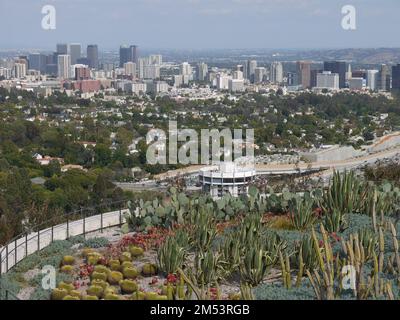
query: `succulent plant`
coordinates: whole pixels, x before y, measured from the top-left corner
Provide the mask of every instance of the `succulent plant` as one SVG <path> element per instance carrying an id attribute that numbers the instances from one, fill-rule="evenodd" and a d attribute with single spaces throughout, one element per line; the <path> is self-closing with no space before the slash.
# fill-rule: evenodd
<path id="1" fill-rule="evenodd" d="M 136 257 L 134 258 L 140 257 L 144 255 L 144 250 L 142 248 L 135 246 L 130 246 L 129 249 L 130 252 L 132 257 Z"/>
<path id="2" fill-rule="evenodd" d="M 70 274 L 74 271 L 74 267 L 71 265 L 64 265 L 60 268 L 60 272 Z"/>
<path id="3" fill-rule="evenodd" d="M 101 280 L 106 281 L 108 278 L 108 274 L 104 272 L 100 272 L 94 271 L 91 275 L 91 279 L 94 280 Z"/>
<path id="4" fill-rule="evenodd" d="M 168 237 L 164 243 L 160 247 L 157 254 L 158 262 L 159 269 L 163 272 L 167 274 L 173 274 L 177 272 L 177 269 L 182 267 L 185 262 L 186 254 L 185 249 L 181 247 L 173 237 Z"/>
<path id="5" fill-rule="evenodd" d="M 109 294 L 105 294 L 104 299 L 105 300 L 121 300 L 121 297 L 120 296 L 116 294 L 108 293 Z"/>
<path id="6" fill-rule="evenodd" d="M 68 295 L 68 290 L 61 288 L 56 288 L 52 291 L 51 298 L 53 300 L 61 300 Z"/>
<path id="7" fill-rule="evenodd" d="M 68 295 L 66 296 L 61 300 L 80 300 L 80 298 L 75 296 Z"/>
<path id="8" fill-rule="evenodd" d="M 120 261 L 115 259 L 111 259 L 108 264 L 111 270 L 115 271 L 119 271 L 121 269 L 121 265 Z"/>
<path id="9" fill-rule="evenodd" d="M 67 255 L 68 256 L 64 256 L 62 260 L 62 265 L 73 265 L 75 262 L 75 258 L 73 256 Z"/>
<path id="10" fill-rule="evenodd" d="M 137 291 L 138 289 L 138 285 L 135 281 L 128 279 L 124 280 L 122 280 L 119 282 L 120 288 L 121 286 L 121 291 L 126 294 L 131 294 Z"/>
<path id="11" fill-rule="evenodd" d="M 146 298 L 146 294 L 144 292 L 140 291 L 136 291 L 135 294 L 134 292 L 130 298 L 132 300 L 145 300 Z"/>
<path id="12" fill-rule="evenodd" d="M 99 298 L 100 299 L 103 295 L 104 291 L 103 287 L 96 285 L 91 285 L 87 290 L 87 295 L 91 296 L 95 296 Z"/>
<path id="13" fill-rule="evenodd" d="M 130 262 L 132 261 L 132 257 L 130 252 L 124 252 L 120 255 L 119 259 L 121 263 L 129 261 L 127 262 Z"/>
<path id="14" fill-rule="evenodd" d="M 157 266 L 153 264 L 149 263 L 147 263 L 142 266 L 142 271 L 141 271 L 143 275 L 147 277 L 149 276 L 153 276 L 157 274 Z"/>
<path id="15" fill-rule="evenodd" d="M 96 265 L 93 270 L 95 271 L 93 272 L 103 273 L 107 274 L 108 276 L 108 274 L 110 271 L 111 270 L 107 267 L 103 265 Z"/>
<path id="16" fill-rule="evenodd" d="M 140 274 L 138 270 L 134 267 L 125 267 L 122 272 L 125 278 L 128 279 L 136 279 L 139 275 Z"/>
<path id="17" fill-rule="evenodd" d="M 94 279 L 91 281 L 91 285 L 94 286 L 99 286 L 103 288 L 103 290 L 106 290 L 110 285 L 106 281 L 99 279 Z"/>
<path id="18" fill-rule="evenodd" d="M 61 282 L 58 284 L 58 288 L 60 289 L 64 289 L 67 290 L 68 293 L 76 288 L 74 286 L 72 283 Z"/>
<path id="19" fill-rule="evenodd" d="M 108 276 L 108 280 L 109 284 L 113 285 L 118 284 L 119 284 L 120 281 L 123 280 L 123 274 L 121 272 L 117 271 L 111 271 Z"/>

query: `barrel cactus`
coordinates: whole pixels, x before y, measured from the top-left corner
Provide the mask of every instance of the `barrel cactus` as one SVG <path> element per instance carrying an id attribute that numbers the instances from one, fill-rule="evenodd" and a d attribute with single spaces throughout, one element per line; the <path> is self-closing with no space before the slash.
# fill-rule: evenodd
<path id="1" fill-rule="evenodd" d="M 75 296 L 68 295 L 66 296 L 61 300 L 80 300 L 80 298 Z"/>
<path id="2" fill-rule="evenodd" d="M 58 284 L 58 288 L 60 289 L 64 289 L 68 292 L 69 292 L 75 289 L 74 285 L 71 283 L 61 282 Z"/>
<path id="3" fill-rule="evenodd" d="M 64 265 L 60 268 L 60 272 L 70 274 L 74 271 L 74 267 L 71 265 Z"/>
<path id="4" fill-rule="evenodd" d="M 95 285 L 91 285 L 87 290 L 87 294 L 93 296 L 97 296 L 95 297 L 101 298 L 103 296 L 104 290 L 101 286 Z"/>
<path id="5" fill-rule="evenodd" d="M 144 252 L 145 251 L 141 248 L 136 246 L 130 246 L 130 248 L 129 249 L 132 256 L 133 257 L 139 257 L 143 256 Z"/>
<path id="6" fill-rule="evenodd" d="M 152 276 L 157 274 L 157 266 L 153 264 L 149 263 L 147 263 L 143 265 L 142 270 L 142 274 L 145 276 Z"/>
<path id="7" fill-rule="evenodd" d="M 98 300 L 100 299 L 96 296 L 90 295 L 86 295 L 82 297 L 82 300 Z"/>
<path id="8" fill-rule="evenodd" d="M 130 252 L 124 252 L 120 255 L 119 259 L 121 263 L 122 263 L 126 261 L 132 261 L 132 257 Z"/>
<path id="9" fill-rule="evenodd" d="M 108 277 L 107 273 L 94 271 L 91 276 L 92 281 L 93 280 L 97 279 L 105 281 L 109 278 Z"/>
<path id="10" fill-rule="evenodd" d="M 115 271 L 111 271 L 108 277 L 108 282 L 113 285 L 114 284 L 119 284 L 120 281 L 123 280 L 123 274 L 121 272 Z"/>
<path id="11" fill-rule="evenodd" d="M 65 297 L 68 296 L 68 291 L 65 289 L 61 288 L 57 288 L 52 291 L 51 298 L 53 300 L 61 300 Z"/>
<path id="12" fill-rule="evenodd" d="M 73 265 L 75 262 L 75 258 L 73 256 L 67 255 L 68 256 L 64 256 L 62 260 L 62 265 Z"/>
<path id="13" fill-rule="evenodd" d="M 127 267 L 123 269 L 123 274 L 125 278 L 130 279 L 136 279 L 138 277 L 139 273 L 137 269 L 133 267 Z"/>
<path id="14" fill-rule="evenodd" d="M 94 286 L 99 286 L 103 288 L 103 290 L 104 290 L 110 286 L 106 281 L 99 279 L 94 279 L 91 281 L 91 285 Z"/>
<path id="15" fill-rule="evenodd" d="M 122 292 L 126 294 L 131 294 L 137 291 L 138 287 L 137 283 L 136 282 L 132 280 L 126 279 L 127 280 L 122 280 L 119 282 L 121 289 Z"/>

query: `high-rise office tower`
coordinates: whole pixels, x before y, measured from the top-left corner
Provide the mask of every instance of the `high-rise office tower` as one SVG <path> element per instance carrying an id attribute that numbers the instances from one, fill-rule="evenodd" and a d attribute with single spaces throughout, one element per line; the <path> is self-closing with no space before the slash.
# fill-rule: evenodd
<path id="1" fill-rule="evenodd" d="M 75 80 L 80 81 L 85 80 L 89 80 L 91 77 L 91 73 L 89 68 L 85 66 L 82 65 L 80 66 L 75 67 Z"/>
<path id="2" fill-rule="evenodd" d="M 255 70 L 257 67 L 257 61 L 255 60 L 246 60 L 243 66 L 243 70 L 244 76 L 245 78 L 252 82 L 254 82 L 254 78 Z"/>
<path id="3" fill-rule="evenodd" d="M 391 90 L 390 89 L 391 83 L 390 71 L 389 66 L 385 64 L 382 64 L 380 70 L 378 78 L 378 90 L 387 91 Z"/>
<path id="4" fill-rule="evenodd" d="M 138 46 L 134 45 L 133 45 L 130 47 L 131 57 L 130 61 L 136 63 L 136 64 L 138 63 L 139 55 L 139 50 Z"/>
<path id="5" fill-rule="evenodd" d="M 58 58 L 58 77 L 61 79 L 69 79 L 71 74 L 71 56 L 69 55 L 59 55 Z"/>
<path id="6" fill-rule="evenodd" d="M 197 65 L 197 79 L 200 81 L 205 81 L 208 73 L 208 65 L 206 63 L 202 62 Z"/>
<path id="7" fill-rule="evenodd" d="M 98 46 L 96 45 L 88 45 L 87 48 L 87 58 L 89 63 L 89 67 L 94 69 L 98 69 L 99 65 L 98 54 Z"/>
<path id="8" fill-rule="evenodd" d="M 346 66 L 346 62 L 340 61 L 328 61 L 324 62 L 324 71 L 330 71 L 333 73 L 338 73 L 339 75 L 339 82 L 340 88 L 345 88 L 346 84 L 346 70 L 347 72 Z"/>
<path id="9" fill-rule="evenodd" d="M 57 47 L 56 51 L 58 55 L 67 55 L 68 53 L 68 44 L 57 44 L 57 46 L 55 47 Z"/>
<path id="10" fill-rule="evenodd" d="M 306 89 L 311 87 L 311 63 L 307 61 L 299 61 L 298 63 L 297 61 L 297 66 L 298 80 L 300 85 L 302 85 L 303 89 Z"/>
<path id="11" fill-rule="evenodd" d="M 32 53 L 34 54 L 29 54 L 28 61 L 29 59 L 29 69 L 34 70 L 40 71 L 42 75 L 46 73 L 47 57 L 46 55 L 39 53 Z"/>
<path id="12" fill-rule="evenodd" d="M 271 64 L 270 71 L 270 81 L 274 83 L 282 83 L 283 81 L 283 67 L 281 62 L 274 62 Z"/>
<path id="13" fill-rule="evenodd" d="M 329 71 L 324 71 L 322 72 L 317 74 L 317 82 L 316 87 L 317 87 L 321 89 L 329 89 L 338 90 L 339 88 L 339 75 L 336 73 L 332 73 Z"/>
<path id="14" fill-rule="evenodd" d="M 187 62 L 183 62 L 180 66 L 180 74 L 186 76 L 184 75 L 188 76 L 192 75 L 192 69 L 191 65 Z"/>
<path id="15" fill-rule="evenodd" d="M 254 80 L 252 80 L 256 83 L 262 83 L 266 74 L 266 68 L 264 67 L 256 67 L 254 71 Z"/>
<path id="16" fill-rule="evenodd" d="M 77 64 L 79 58 L 80 60 L 81 56 L 81 44 L 75 43 L 74 44 L 70 44 L 70 48 L 71 64 Z"/>
<path id="17" fill-rule="evenodd" d="M 367 85 L 369 88 L 369 89 L 373 91 L 378 90 L 378 77 L 379 71 L 377 70 L 368 70 L 367 73 Z"/>
<path id="18" fill-rule="evenodd" d="M 392 67 L 392 89 L 395 90 L 400 90 L 400 64 L 397 65 Z"/>
<path id="19" fill-rule="evenodd" d="M 120 67 L 123 67 L 125 63 L 130 62 L 131 62 L 131 50 L 129 46 L 123 45 L 121 46 L 120 47 Z"/>

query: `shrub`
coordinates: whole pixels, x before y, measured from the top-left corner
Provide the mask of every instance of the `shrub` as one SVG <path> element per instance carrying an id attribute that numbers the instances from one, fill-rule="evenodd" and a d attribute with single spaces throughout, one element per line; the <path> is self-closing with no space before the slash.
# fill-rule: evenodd
<path id="1" fill-rule="evenodd" d="M 94 237 L 96 238 L 91 238 L 84 241 L 83 241 L 82 245 L 87 248 L 102 248 L 107 247 L 110 243 L 108 239 L 103 237 Z"/>

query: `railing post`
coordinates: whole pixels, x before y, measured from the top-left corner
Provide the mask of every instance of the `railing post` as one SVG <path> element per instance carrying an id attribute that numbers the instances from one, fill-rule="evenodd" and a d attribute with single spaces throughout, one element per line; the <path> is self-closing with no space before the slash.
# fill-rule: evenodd
<path id="1" fill-rule="evenodd" d="M 38 246 L 38 251 L 40 251 L 40 230 L 38 230 L 38 245 L 37 248 Z"/>
<path id="2" fill-rule="evenodd" d="M 55 242 L 54 241 L 54 226 L 52 223 L 51 230 L 51 243 Z"/>
<path id="3" fill-rule="evenodd" d="M 67 230 L 66 239 L 69 239 L 69 216 L 67 216 Z"/>
<path id="4" fill-rule="evenodd" d="M 25 257 L 29 256 L 28 255 L 28 233 L 26 233 L 25 236 Z"/>
<path id="5" fill-rule="evenodd" d="M 8 258 L 8 252 L 9 254 L 8 250 L 9 252 L 8 248 L 8 244 L 6 244 L 6 270 L 4 271 L 8 272 L 8 265 L 9 267 Z"/>
<path id="6" fill-rule="evenodd" d="M 83 234 L 85 240 L 86 238 L 86 214 L 83 214 Z M 82 208 L 81 210 L 81 215 L 82 213 Z"/>
<path id="7" fill-rule="evenodd" d="M 103 212 L 101 212 L 101 233 L 103 233 Z"/>
<path id="8" fill-rule="evenodd" d="M 119 225 L 122 225 L 122 210 L 120 207 L 119 212 Z"/>
<path id="9" fill-rule="evenodd" d="M 17 258 L 17 253 L 18 255 L 17 248 L 17 238 L 14 243 L 14 248 L 15 252 L 14 259 L 15 257 L 14 262 L 14 266 L 16 265 L 18 261 Z"/>

